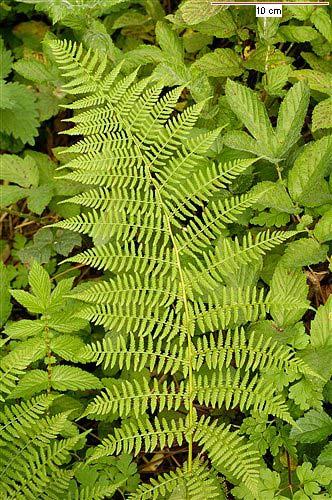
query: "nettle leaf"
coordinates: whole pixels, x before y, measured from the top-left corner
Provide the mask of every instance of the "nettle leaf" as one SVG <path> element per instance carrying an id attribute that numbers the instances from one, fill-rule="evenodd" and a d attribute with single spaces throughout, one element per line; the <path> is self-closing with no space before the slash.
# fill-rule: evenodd
<path id="1" fill-rule="evenodd" d="M 331 442 L 327 444 L 323 449 L 317 460 L 317 463 L 320 465 L 324 465 L 324 466 L 332 468 L 332 442 Z"/>
<path id="2" fill-rule="evenodd" d="M 255 144 L 246 132 L 231 132 L 225 135 L 224 142 L 227 146 L 247 150 L 265 158 L 272 162 L 277 163 L 284 158 L 291 147 L 298 141 L 308 106 L 310 96 L 308 88 L 302 83 L 295 84 L 287 93 L 279 109 L 277 127 L 273 129 L 268 115 L 264 105 L 255 92 L 248 88 L 229 80 L 226 85 L 225 91 L 229 103 L 233 111 L 256 140 Z M 241 143 L 240 138 L 244 145 L 243 147 Z"/>
<path id="3" fill-rule="evenodd" d="M 57 365 L 52 368 L 51 379 L 51 384 L 54 389 L 59 390 L 77 390 L 98 389 L 102 388 L 102 384 L 97 377 L 79 368 L 71 366 L 63 365 Z"/>
<path id="4" fill-rule="evenodd" d="M 10 395 L 10 399 L 15 399 L 21 397 L 27 399 L 31 398 L 33 395 L 43 391 L 47 389 L 49 384 L 48 379 L 48 375 L 46 371 L 38 369 L 34 370 L 31 370 L 23 375 L 19 381 L 15 388 Z"/>
<path id="5" fill-rule="evenodd" d="M 236 34 L 237 28 L 236 24 L 233 19 L 231 13 L 225 10 L 222 10 L 212 17 L 195 25 L 194 29 L 203 34 L 212 35 L 219 38 L 229 38 Z"/>
<path id="6" fill-rule="evenodd" d="M 31 186 L 38 186 L 39 176 L 38 168 L 35 162 L 31 157 L 27 156 L 23 159 L 16 155 L 3 154 L 1 158 L 1 164 L 0 179 L 11 182 L 17 184 L 22 187 L 27 188 Z"/>
<path id="7" fill-rule="evenodd" d="M 28 208 L 33 212 L 37 214 L 41 214 L 52 198 L 53 194 L 53 187 L 46 185 L 42 185 L 37 187 L 30 189 L 29 190 L 27 198 L 28 204 Z"/>
<path id="8" fill-rule="evenodd" d="M 326 136 L 319 140 L 308 144 L 304 147 L 302 151 L 295 161 L 294 165 L 289 173 L 288 180 L 288 189 L 293 200 L 304 205 L 314 207 L 326 203 L 331 202 L 332 198 L 328 185 L 324 178 L 329 172 L 330 165 L 332 164 L 332 136 Z"/>
<path id="9" fill-rule="evenodd" d="M 232 110 L 238 117 L 244 125 L 256 140 L 258 145 L 258 149 L 266 152 L 266 154 L 269 158 L 273 158 L 276 147 L 276 138 L 271 124 L 265 107 L 255 92 L 248 88 L 229 79 L 226 84 L 225 91 L 227 99 Z M 239 145 L 238 149 L 242 149 L 240 145 Z M 228 145 L 226 140 L 224 144 Z"/>
<path id="10" fill-rule="evenodd" d="M 208 19 L 218 13 L 221 7 L 217 6 L 212 6 L 210 0 L 187 0 L 180 6 L 179 10 L 185 23 L 189 25 L 194 25 L 199 23 L 204 20 Z"/>
<path id="11" fill-rule="evenodd" d="M 257 27 L 259 38 L 264 41 L 269 43 L 273 42 L 273 39 L 277 33 L 279 26 L 280 22 L 278 18 L 258 18 L 257 21 Z"/>
<path id="12" fill-rule="evenodd" d="M 50 277 L 43 267 L 34 260 L 29 273 L 29 283 L 31 287 L 32 293 L 36 296 L 42 307 L 46 309 L 50 303 L 51 285 Z"/>
<path id="13" fill-rule="evenodd" d="M 279 261 L 280 265 L 290 268 L 301 267 L 319 263 L 320 262 L 325 262 L 328 249 L 328 245 L 321 245 L 315 240 L 311 238 L 301 238 L 301 239 L 287 244 L 287 247 L 284 254 Z"/>
<path id="14" fill-rule="evenodd" d="M 332 346 L 331 324 L 332 320 L 332 298 L 331 294 L 325 304 L 319 307 L 315 317 L 311 324 L 310 338 L 311 344 L 314 347 Z"/>
<path id="15" fill-rule="evenodd" d="M 302 128 L 309 104 L 310 93 L 308 87 L 301 82 L 299 82 L 290 89 L 282 103 L 279 109 L 276 133 L 278 140 L 282 145 L 278 149 L 278 154 L 280 157 L 284 157 L 288 150 L 299 140 Z"/>
<path id="16" fill-rule="evenodd" d="M 314 132 L 319 129 L 332 128 L 332 97 L 324 100 L 315 106 L 312 116 L 312 131 Z"/>
<path id="17" fill-rule="evenodd" d="M 4 43 L 2 39 L 0 39 L 0 79 L 3 79 L 7 77 L 11 71 L 13 58 L 12 57 L 11 51 L 5 49 Z M 0 97 L 3 99 L 3 96 Z"/>
<path id="18" fill-rule="evenodd" d="M 320 9 L 314 9 L 310 17 L 311 22 L 312 22 L 319 32 L 330 42 L 332 42 L 332 24 L 331 19 L 327 11 L 322 8 L 318 8 Z"/>
<path id="19" fill-rule="evenodd" d="M 43 311 L 37 298 L 33 295 L 25 291 L 21 290 L 11 290 L 11 294 L 17 302 L 18 302 L 26 308 L 29 312 L 34 313 L 42 313 Z"/>
<path id="20" fill-rule="evenodd" d="M 314 235 L 321 243 L 332 240 L 332 208 L 331 208 L 323 214 L 323 215 L 316 225 L 313 232 Z"/>
<path id="21" fill-rule="evenodd" d="M 278 33 L 284 41 L 295 42 L 309 42 L 315 40 L 320 34 L 313 28 L 309 26 L 300 26 L 288 25 L 286 26 L 280 26 Z"/>
<path id="22" fill-rule="evenodd" d="M 200 68 L 206 75 L 216 77 L 240 76 L 243 72 L 242 61 L 240 57 L 236 54 L 234 50 L 227 48 L 225 49 L 216 49 L 212 52 L 204 55 L 194 63 L 194 66 Z"/>
<path id="23" fill-rule="evenodd" d="M 296 213 L 296 208 L 293 203 L 282 181 L 278 180 L 277 182 L 265 181 L 261 182 L 257 184 L 252 189 L 252 193 L 259 195 L 259 199 L 257 203 L 257 206 L 268 208 L 266 207 L 273 208 L 281 212 L 285 212 L 291 214 Z"/>
<path id="24" fill-rule="evenodd" d="M 16 72 L 21 75 L 28 80 L 37 83 L 55 83 L 59 80 L 59 75 L 58 70 L 55 69 L 54 66 L 48 65 L 38 60 L 34 59 L 21 59 L 14 63 L 13 67 Z"/>
<path id="25" fill-rule="evenodd" d="M 288 78 L 291 71 L 290 65 L 282 65 L 268 70 L 264 76 L 262 81 L 265 90 L 269 95 L 274 96 L 281 96 L 284 92 L 282 90 L 288 81 Z"/>
<path id="26" fill-rule="evenodd" d="M 308 289 L 306 282 L 306 277 L 301 269 L 287 269 L 278 265 L 272 277 L 268 299 L 271 304 L 270 312 L 276 323 L 280 326 L 285 327 L 293 324 L 300 320 L 307 309 L 309 302 L 307 299 Z"/>
<path id="27" fill-rule="evenodd" d="M 309 65 L 314 70 L 320 72 L 331 73 L 332 71 L 332 61 L 323 58 L 318 56 L 311 52 L 301 52 L 301 56 Z"/>
<path id="28" fill-rule="evenodd" d="M 6 90 L 10 98 L 12 105 L 10 109 L 0 109 L 0 131 L 13 136 L 16 139 L 20 139 L 22 142 L 34 145 L 34 138 L 38 132 L 37 128 L 39 125 L 37 108 L 36 107 L 36 101 L 33 92 L 24 85 L 15 82 L 6 84 Z"/>
<path id="29" fill-rule="evenodd" d="M 332 419 L 326 412 L 321 409 L 319 410 L 313 409 L 305 414 L 305 415 L 296 421 L 296 422 L 299 427 L 293 427 L 291 431 L 291 437 L 298 442 L 303 443 L 314 443 L 322 441 L 332 434 Z"/>
<path id="30" fill-rule="evenodd" d="M 51 339 L 50 347 L 52 351 L 63 359 L 68 361 L 75 362 L 81 361 L 82 357 L 81 358 L 80 352 L 84 349 L 85 345 L 81 338 L 71 335 L 62 334 L 62 335 Z"/>
<path id="31" fill-rule="evenodd" d="M 183 60 L 184 55 L 183 44 L 182 39 L 177 36 L 176 32 L 172 30 L 171 25 L 167 24 L 168 23 L 161 21 L 157 21 L 155 30 L 156 36 L 156 40 L 159 45 L 167 58 L 178 60 Z"/>
<path id="32" fill-rule="evenodd" d="M 31 336 L 38 336 L 43 332 L 44 328 L 44 322 L 40 320 L 19 320 L 21 321 L 14 322 L 6 325 L 4 332 L 8 337 L 15 339 L 25 339 Z"/>
<path id="33" fill-rule="evenodd" d="M 327 94 L 332 95 L 332 74 L 324 73 L 320 71 L 314 70 L 305 69 L 303 70 L 297 70 L 292 72 L 290 76 L 297 78 L 298 80 L 302 80 L 306 81 L 310 89 L 318 91 Z"/>

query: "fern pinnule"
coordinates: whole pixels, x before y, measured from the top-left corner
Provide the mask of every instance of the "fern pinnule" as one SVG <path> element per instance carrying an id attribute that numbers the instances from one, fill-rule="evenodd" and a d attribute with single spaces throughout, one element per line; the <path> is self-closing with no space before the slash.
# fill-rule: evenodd
<path id="1" fill-rule="evenodd" d="M 97 396 L 88 406 L 83 415 L 93 418 L 110 414 L 117 414 L 121 417 L 125 417 L 134 414 L 136 418 L 147 413 L 149 411 L 153 414 L 158 408 L 158 413 L 165 409 L 177 411 L 183 403 L 186 410 L 187 408 L 188 396 L 186 388 L 186 383 L 180 382 L 177 388 L 174 382 L 169 383 L 165 380 L 161 385 L 155 377 L 151 382 L 146 377 L 140 380 L 128 381 L 122 381 L 118 384 L 115 383 L 113 387 L 105 390 L 102 394 Z"/>
<path id="2" fill-rule="evenodd" d="M 183 468 L 179 468 L 174 472 L 166 473 L 161 475 L 156 479 L 152 478 L 150 483 L 141 485 L 136 492 L 130 495 L 130 500 L 141 500 L 156 499 L 164 497 L 168 494 L 177 495 L 182 498 L 190 498 L 190 500 L 226 500 L 220 483 L 216 477 L 215 473 L 209 469 L 206 463 L 201 463 L 197 458 L 193 464 L 192 469 L 188 472 L 188 464 L 184 464 Z"/>
<path id="3" fill-rule="evenodd" d="M 121 335 L 117 336 L 114 340 L 110 337 L 105 338 L 102 342 L 98 341 L 94 344 L 87 345 L 81 355 L 88 361 L 94 361 L 97 365 L 103 363 L 104 368 L 113 368 L 117 362 L 121 370 L 124 366 L 127 370 L 131 368 L 136 372 L 142 371 L 145 366 L 152 372 L 156 370 L 156 373 L 172 374 L 181 369 L 185 375 L 188 368 L 188 361 L 185 348 L 177 341 L 164 343 L 161 339 L 155 340 L 151 334 L 137 339 L 133 332 L 129 336 L 129 342 Z"/>
<path id="4" fill-rule="evenodd" d="M 96 460 L 103 456 L 124 453 L 132 453 L 136 456 L 143 448 L 146 453 L 154 451 L 158 447 L 162 450 L 166 445 L 170 448 L 175 441 L 181 446 L 186 432 L 188 432 L 188 425 L 184 419 L 170 420 L 154 418 L 153 424 L 146 418 L 131 420 L 123 424 L 121 428 L 114 428 L 114 435 L 110 435 L 103 440 L 101 444 L 97 446 L 89 459 L 89 462 Z"/>

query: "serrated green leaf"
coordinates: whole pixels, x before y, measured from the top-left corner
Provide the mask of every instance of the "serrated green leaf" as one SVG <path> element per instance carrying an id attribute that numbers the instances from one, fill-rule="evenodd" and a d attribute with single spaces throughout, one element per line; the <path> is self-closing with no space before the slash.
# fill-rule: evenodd
<path id="1" fill-rule="evenodd" d="M 0 207 L 5 207 L 15 203 L 26 196 L 28 194 L 29 190 L 18 186 L 12 186 L 0 185 Z"/>
<path id="2" fill-rule="evenodd" d="M 301 238 L 301 239 L 287 244 L 286 250 L 279 262 L 279 264 L 288 268 L 293 268 L 307 266 L 325 261 L 328 249 L 328 245 L 321 245 L 315 240 L 311 238 Z"/>
<path id="3" fill-rule="evenodd" d="M 286 26 L 280 26 L 278 33 L 280 34 L 284 41 L 295 42 L 309 42 L 315 40 L 320 34 L 313 28 L 309 26 L 300 26 L 288 25 Z"/>
<path id="4" fill-rule="evenodd" d="M 205 34 L 212 35 L 219 38 L 228 38 L 234 35 L 237 31 L 237 27 L 230 12 L 223 10 L 212 17 L 195 25 L 195 30 L 201 33 Z"/>
<path id="5" fill-rule="evenodd" d="M 11 294 L 17 302 L 18 302 L 26 308 L 29 312 L 34 313 L 42 313 L 43 309 L 40 304 L 37 298 L 33 295 L 25 291 L 21 290 L 11 290 Z"/>
<path id="6" fill-rule="evenodd" d="M 38 115 L 36 107 L 36 101 L 33 92 L 25 86 L 15 82 L 16 83 L 8 83 L 6 86 L 13 104 L 14 103 L 11 109 L 0 109 L 0 131 L 14 136 L 14 138 L 19 139 L 24 143 L 28 143 L 34 146 L 34 138 L 38 132 L 37 128 L 39 124 L 38 119 Z"/>
<path id="7" fill-rule="evenodd" d="M 187 0 L 180 6 L 180 12 L 185 23 L 189 25 L 194 25 L 213 16 L 218 13 L 221 7 L 212 6 L 210 0 Z"/>
<path id="8" fill-rule="evenodd" d="M 274 182 L 268 181 L 264 181 L 259 183 L 252 189 L 252 193 L 256 194 L 260 194 L 259 199 L 257 203 L 258 206 L 264 206 L 264 208 L 273 208 L 279 211 L 284 212 L 291 214 L 295 212 L 296 209 L 284 185 L 281 181 Z"/>
<path id="9" fill-rule="evenodd" d="M 269 69 L 266 73 L 263 78 L 263 82 L 264 88 L 269 95 L 273 96 L 277 96 L 281 95 L 283 87 L 286 85 L 291 70 L 289 65 L 282 65 L 275 68 Z"/>
<path id="10" fill-rule="evenodd" d="M 277 305 L 272 305 L 270 311 L 273 318 L 278 325 L 284 328 L 285 327 L 293 324 L 300 320 L 307 309 L 309 302 L 307 299 L 308 289 L 306 282 L 306 277 L 301 269 L 287 269 L 281 266 L 277 266 L 272 279 L 268 299 L 272 304 L 276 301 Z"/>
<path id="11" fill-rule="evenodd" d="M 310 17 L 310 19 L 319 32 L 330 42 L 332 42 L 332 25 L 330 16 L 324 8 L 318 8 L 313 11 Z"/>
<path id="12" fill-rule="evenodd" d="M 232 110 L 238 117 L 260 145 L 264 148 L 271 158 L 273 158 L 276 145 L 276 139 L 266 110 L 264 105 L 260 100 L 255 92 L 248 88 L 229 79 L 226 84 L 225 91 L 227 99 Z"/>
<path id="13" fill-rule="evenodd" d="M 40 215 L 43 211 L 50 201 L 53 195 L 53 187 L 48 185 L 43 185 L 29 189 L 28 200 L 28 208 L 33 212 Z"/>
<path id="14" fill-rule="evenodd" d="M 318 222 L 315 227 L 313 233 L 314 235 L 321 243 L 332 240 L 332 209 L 329 209 L 328 211 L 324 213 L 322 217 Z"/>
<path id="15" fill-rule="evenodd" d="M 10 315 L 12 307 L 10 300 L 10 293 L 9 289 L 10 285 L 10 278 L 9 273 L 4 263 L 0 259 L 0 301 L 1 305 L 0 310 L 0 328 L 4 325 Z"/>
<path id="16" fill-rule="evenodd" d="M 301 131 L 308 108 L 310 95 L 309 90 L 303 82 L 297 82 L 289 91 L 283 101 L 279 109 L 276 133 L 278 140 L 281 144 L 278 150 L 279 157 L 283 157 L 286 153 L 300 138 Z"/>
<path id="17" fill-rule="evenodd" d="M 322 72 L 314 70 L 305 69 L 303 70 L 298 70 L 292 72 L 291 76 L 296 78 L 300 80 L 306 81 L 309 86 L 311 90 L 316 90 L 323 93 L 332 95 L 332 74 Z"/>
<path id="18" fill-rule="evenodd" d="M 184 54 L 182 40 L 177 36 L 176 32 L 172 30 L 170 25 L 162 21 L 158 21 L 155 28 L 156 36 L 156 40 L 159 45 L 164 53 L 165 57 L 172 60 L 178 60 L 182 61 Z"/>
<path id="19" fill-rule="evenodd" d="M 332 468 L 332 442 L 330 442 L 324 447 L 317 460 L 317 462 L 319 465 L 323 465 Z"/>
<path id="20" fill-rule="evenodd" d="M 45 326 L 42 320 L 21 320 L 12 323 L 6 326 L 4 333 L 11 338 L 18 339 L 23 339 L 27 338 L 31 336 L 37 336 L 43 332 Z"/>
<path id="21" fill-rule="evenodd" d="M 53 352 L 62 358 L 68 361 L 75 362 L 81 361 L 80 353 L 83 349 L 85 345 L 81 338 L 70 335 L 65 334 L 57 337 L 52 338 L 50 345 L 52 352 Z"/>
<path id="22" fill-rule="evenodd" d="M 51 283 L 49 275 L 41 265 L 34 260 L 29 273 L 29 283 L 32 291 L 38 300 L 41 307 L 43 309 L 46 311 L 50 301 L 51 287 Z"/>
<path id="23" fill-rule="evenodd" d="M 58 365 L 54 367 L 53 366 L 52 371 L 51 384 L 54 389 L 59 390 L 78 390 L 97 389 L 102 387 L 102 385 L 98 378 L 91 374 L 79 368 L 71 366 L 63 365 Z"/>
<path id="24" fill-rule="evenodd" d="M 292 169 L 290 170 L 288 178 L 288 187 L 291 197 L 296 201 L 307 206 L 317 206 L 332 201 L 332 196 L 329 190 L 328 185 L 324 178 L 328 171 L 332 161 L 331 155 L 332 151 L 332 136 L 326 136 L 319 140 L 306 145 L 301 153 L 297 158 Z"/>
<path id="25" fill-rule="evenodd" d="M 5 49 L 4 43 L 2 39 L 0 39 L 0 79 L 2 79 L 6 78 L 9 74 L 11 70 L 12 64 L 12 55 L 10 51 Z M 4 99 L 4 96 L 1 95 L 1 99 Z"/>
<path id="26" fill-rule="evenodd" d="M 21 59 L 15 62 L 13 66 L 16 72 L 21 75 L 25 78 L 34 82 L 39 83 L 48 82 L 46 83 L 54 82 L 56 77 L 57 71 L 55 71 L 50 68 L 42 62 L 35 59 Z"/>
<path id="27" fill-rule="evenodd" d="M 215 77 L 219 77 L 238 76 L 242 74 L 243 70 L 241 58 L 231 49 L 225 48 L 227 49 L 216 49 L 212 52 L 204 55 L 193 64 L 202 70 L 206 75 Z"/>
<path id="28" fill-rule="evenodd" d="M 329 98 L 322 101 L 316 105 L 313 111 L 312 118 L 312 129 L 315 133 L 318 129 L 332 128 L 332 97 Z"/>
<path id="29" fill-rule="evenodd" d="M 332 333 L 331 329 L 332 321 L 332 296 L 330 295 L 326 303 L 319 307 L 315 317 L 311 324 L 311 328 L 310 337 L 311 345 L 315 347 L 332 346 Z"/>
<path id="30" fill-rule="evenodd" d="M 1 157 L 0 179 L 11 182 L 17 184 L 22 187 L 27 188 L 31 186 L 37 186 L 39 178 L 38 168 L 35 162 L 31 157 L 27 156 L 23 159 L 16 155 L 3 154 Z"/>
<path id="31" fill-rule="evenodd" d="M 31 370 L 23 375 L 19 381 L 17 385 L 10 395 L 10 399 L 15 399 L 21 397 L 27 399 L 31 398 L 35 394 L 39 393 L 44 390 L 48 389 L 48 375 L 46 371 L 37 369 L 35 370 Z"/>
<path id="32" fill-rule="evenodd" d="M 327 438 L 332 432 L 332 419 L 325 411 L 321 410 L 315 410 L 315 409 L 308 412 L 302 417 L 296 421 L 296 422 L 299 427 L 294 427 L 291 431 L 291 437 L 296 441 L 302 443 L 314 443 L 319 442 Z"/>

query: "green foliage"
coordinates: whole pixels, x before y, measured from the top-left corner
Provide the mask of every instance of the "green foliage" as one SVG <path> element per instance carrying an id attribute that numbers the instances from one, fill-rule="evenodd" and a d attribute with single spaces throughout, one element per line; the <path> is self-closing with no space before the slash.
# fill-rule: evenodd
<path id="1" fill-rule="evenodd" d="M 254 8 L 212 6 L 208 0 L 129 0 L 99 1 L 73 0 L 0 2 L 0 18 L 4 27 L 0 44 L 1 59 L 0 272 L 0 457 L 0 498 L 63 499 L 91 500 L 107 498 L 158 499 L 243 499 L 247 500 L 328 498 L 332 497 L 331 396 L 331 270 L 332 221 L 331 118 L 332 32 L 331 7 L 284 6 L 282 18 L 255 18 Z"/>

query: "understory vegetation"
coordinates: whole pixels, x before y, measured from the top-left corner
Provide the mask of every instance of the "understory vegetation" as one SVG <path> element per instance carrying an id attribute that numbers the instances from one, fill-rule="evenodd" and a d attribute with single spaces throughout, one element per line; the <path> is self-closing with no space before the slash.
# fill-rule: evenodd
<path id="1" fill-rule="evenodd" d="M 212 6 L 208 0 L 5 0 L 0 3 L 1 34 L 0 167 L 0 330 L 0 499 L 50 499 L 295 500 L 332 499 L 332 382 L 332 57 L 331 6 L 284 6 L 282 18 L 256 18 L 254 7 Z"/>

